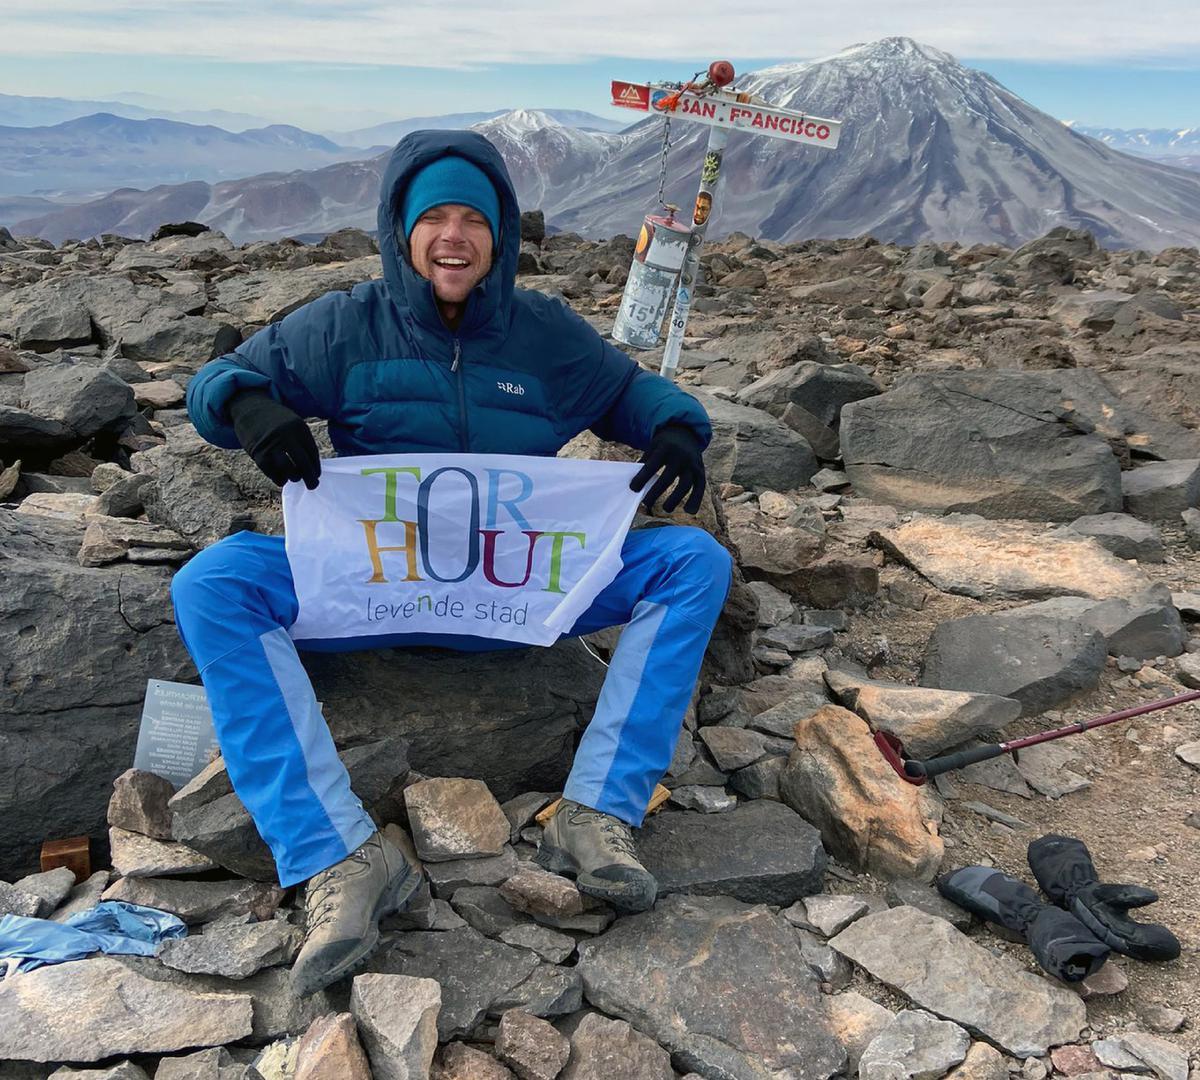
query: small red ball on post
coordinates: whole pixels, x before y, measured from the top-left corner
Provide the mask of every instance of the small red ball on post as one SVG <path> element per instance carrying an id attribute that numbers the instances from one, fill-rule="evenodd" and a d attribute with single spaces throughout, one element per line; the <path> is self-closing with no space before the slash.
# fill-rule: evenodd
<path id="1" fill-rule="evenodd" d="M 719 60 L 713 62 L 708 69 L 708 79 L 716 86 L 723 87 L 731 83 L 735 77 L 734 69 L 730 61 Z"/>

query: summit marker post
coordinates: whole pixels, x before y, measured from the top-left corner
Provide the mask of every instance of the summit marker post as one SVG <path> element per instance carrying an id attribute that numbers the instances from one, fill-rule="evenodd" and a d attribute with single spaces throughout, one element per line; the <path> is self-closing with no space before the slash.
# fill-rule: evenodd
<path id="1" fill-rule="evenodd" d="M 708 125 L 711 129 L 701 172 L 700 185 L 693 208 L 690 236 L 680 272 L 660 372 L 672 380 L 678 368 L 680 352 L 692 301 L 699 264 L 699 256 L 719 184 L 724 151 L 731 132 L 741 131 L 833 149 L 838 145 L 842 123 L 771 105 L 755 95 L 726 88 L 734 79 L 733 66 L 722 60 L 710 65 L 707 78 L 697 83 L 633 83 L 615 80 L 611 84 L 612 105 Z M 628 286 L 614 328 L 614 336 L 624 341 L 618 334 L 627 305 L 644 310 L 644 298 Z M 638 347 L 647 347 L 634 340 L 630 343 Z"/>

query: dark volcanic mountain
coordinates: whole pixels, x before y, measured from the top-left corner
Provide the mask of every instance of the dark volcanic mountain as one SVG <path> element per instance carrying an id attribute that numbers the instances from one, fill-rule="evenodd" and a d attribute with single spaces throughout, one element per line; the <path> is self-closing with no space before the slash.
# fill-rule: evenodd
<path id="1" fill-rule="evenodd" d="M 926 240 L 1019 244 L 1058 225 L 1087 228 L 1107 247 L 1159 248 L 1200 244 L 1200 175 L 1120 153 L 1043 113 L 982 73 L 964 67 L 947 54 L 904 38 L 890 38 L 851 48 L 825 60 L 776 66 L 742 77 L 736 85 L 779 105 L 845 121 L 840 145 L 835 152 L 741 133 L 731 137 L 712 234 L 743 232 L 779 240 L 871 234 L 882 240 L 908 244 Z M 475 125 L 495 141 L 510 164 L 523 206 L 543 208 L 551 227 L 597 237 L 634 232 L 643 213 L 655 209 L 662 121 L 654 116 L 616 135 L 567 127 L 546 113 L 518 111 Z M 322 232 L 343 225 L 371 226 L 376 196 L 365 176 L 379 173 L 379 160 L 373 158 L 346 183 L 347 167 L 262 176 L 215 186 L 191 215 L 225 230 L 237 241 Z M 108 230 L 142 235 L 159 223 L 133 192 L 121 192 L 121 214 L 114 214 L 113 198 L 18 223 L 14 229 L 57 239 Z M 673 124 L 668 199 L 689 207 L 695 191 L 708 128 L 682 121 Z M 145 193 L 146 204 L 169 197 L 163 190 Z"/>

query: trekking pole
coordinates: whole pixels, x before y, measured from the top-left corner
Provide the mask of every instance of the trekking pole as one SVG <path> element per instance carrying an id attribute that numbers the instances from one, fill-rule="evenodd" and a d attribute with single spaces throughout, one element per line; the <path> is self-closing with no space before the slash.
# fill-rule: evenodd
<path id="1" fill-rule="evenodd" d="M 1000 743 L 989 744 L 922 761 L 905 758 L 902 742 L 889 732 L 877 731 L 873 738 L 884 757 L 901 778 L 913 785 L 921 786 L 930 778 L 1031 746 L 1055 740 L 1144 714 L 1192 701 L 1200 700 L 1200 690 L 1197 690 L 1055 729 Z"/>

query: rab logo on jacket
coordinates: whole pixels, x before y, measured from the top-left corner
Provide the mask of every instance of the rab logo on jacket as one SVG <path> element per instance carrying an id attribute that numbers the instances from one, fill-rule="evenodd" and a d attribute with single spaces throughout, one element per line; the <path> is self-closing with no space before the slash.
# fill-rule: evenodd
<path id="1" fill-rule="evenodd" d="M 573 624 L 620 569 L 620 549 L 640 497 L 627 487 L 638 466 L 626 463 L 564 460 L 504 455 L 416 454 L 323 460 L 320 485 L 313 492 L 294 482 L 283 489 L 286 547 L 300 609 L 290 633 L 296 641 L 412 633 L 470 635 L 550 645 Z"/>

